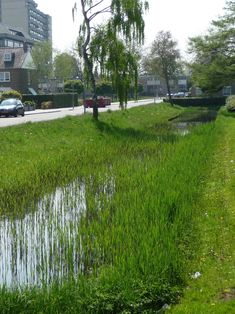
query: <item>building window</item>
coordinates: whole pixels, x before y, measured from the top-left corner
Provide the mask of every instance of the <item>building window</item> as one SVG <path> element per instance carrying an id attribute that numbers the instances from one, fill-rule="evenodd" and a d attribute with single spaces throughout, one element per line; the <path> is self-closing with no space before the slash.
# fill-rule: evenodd
<path id="1" fill-rule="evenodd" d="M 8 40 L 7 43 L 7 47 L 13 47 L 14 45 L 12 40 Z"/>
<path id="2" fill-rule="evenodd" d="M 12 56 L 11 52 L 5 52 L 4 55 L 4 62 L 8 62 L 12 60 Z"/>
<path id="3" fill-rule="evenodd" d="M 10 72 L 0 72 L 0 82 L 10 82 Z"/>

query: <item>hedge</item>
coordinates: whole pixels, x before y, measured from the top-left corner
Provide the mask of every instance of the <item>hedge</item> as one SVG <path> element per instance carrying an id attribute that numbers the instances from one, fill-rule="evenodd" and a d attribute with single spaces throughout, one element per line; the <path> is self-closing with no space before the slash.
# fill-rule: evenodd
<path id="1" fill-rule="evenodd" d="M 192 106 L 207 107 L 221 106 L 225 105 L 227 96 L 222 96 L 220 97 L 208 97 L 204 98 L 200 97 L 180 98 L 172 98 L 173 103 L 176 105 L 183 106 Z M 169 102 L 169 99 L 165 98 L 167 99 L 163 99 L 164 102 Z"/>
<path id="2" fill-rule="evenodd" d="M 58 108 L 69 107 L 76 106 L 78 105 L 78 94 L 76 93 L 67 93 L 61 94 L 63 93 L 59 94 L 43 94 L 35 95 L 23 94 L 22 96 L 22 100 L 23 102 L 28 101 L 33 101 L 36 105 L 36 109 L 41 109 L 41 104 L 47 102 L 51 102 L 52 104 L 52 108 Z"/>

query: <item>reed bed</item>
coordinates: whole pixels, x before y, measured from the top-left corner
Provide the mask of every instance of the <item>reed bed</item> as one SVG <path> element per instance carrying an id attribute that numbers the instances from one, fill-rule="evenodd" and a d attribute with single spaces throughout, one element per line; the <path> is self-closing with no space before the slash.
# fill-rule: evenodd
<path id="1" fill-rule="evenodd" d="M 65 195 L 58 206 L 57 216 L 64 217 L 74 207 L 76 215 L 70 215 L 65 224 L 55 221 L 49 209 L 53 207 L 50 197 L 45 206 L 44 214 L 48 212 L 47 233 L 57 235 L 43 253 L 39 252 L 41 272 L 40 282 L 24 286 L 2 287 L 0 302 L 0 313 L 154 313 L 167 303 L 177 302 L 183 287 L 191 271 L 191 261 L 195 256 L 200 242 L 197 231 L 197 216 L 200 209 L 200 198 L 209 167 L 210 156 L 214 152 L 219 131 L 215 122 L 195 128 L 185 137 L 175 133 L 168 120 L 182 112 L 184 109 L 163 104 L 135 108 L 128 111 L 102 114 L 99 122 L 95 122 L 88 116 L 78 118 L 70 117 L 49 123 L 29 124 L 0 130 L 4 139 L 1 149 L 0 158 L 3 164 L 0 181 L 1 189 L 0 205 L 3 217 L 14 219 L 23 219 L 28 214 L 38 213 L 38 201 L 43 195 L 51 193 L 57 187 L 63 188 L 73 182 L 73 194 L 65 189 Z M 45 237 L 45 229 L 41 230 L 41 238 Z M 21 222 L 20 230 L 24 230 Z"/>

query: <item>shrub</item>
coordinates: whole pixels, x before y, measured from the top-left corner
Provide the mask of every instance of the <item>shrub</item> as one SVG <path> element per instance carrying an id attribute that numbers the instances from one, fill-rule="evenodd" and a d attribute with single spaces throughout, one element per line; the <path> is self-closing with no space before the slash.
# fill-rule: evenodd
<path id="1" fill-rule="evenodd" d="M 227 111 L 232 112 L 234 112 L 235 110 L 235 96 L 233 95 L 234 96 L 229 96 L 226 101 L 226 105 Z"/>
<path id="2" fill-rule="evenodd" d="M 36 106 L 36 103 L 33 101 L 28 100 L 23 103 L 27 106 Z"/>
<path id="3" fill-rule="evenodd" d="M 19 91 L 13 90 L 8 90 L 10 91 L 6 91 L 1 94 L 1 100 L 7 99 L 10 98 L 16 98 L 22 100 L 22 96 L 21 93 L 17 92 Z"/>
<path id="4" fill-rule="evenodd" d="M 84 101 L 82 101 L 84 100 L 80 98 L 79 100 L 78 98 L 78 104 L 77 102 L 78 106 L 83 106 Z"/>
<path id="5" fill-rule="evenodd" d="M 41 105 L 41 109 L 52 109 L 53 107 L 53 102 L 51 101 L 44 101 L 46 102 L 42 102 Z"/>
<path id="6" fill-rule="evenodd" d="M 67 94 L 67 92 L 72 93 L 76 93 L 80 94 L 82 93 L 84 89 L 83 84 L 81 80 L 69 80 L 64 83 L 64 90 Z"/>
<path id="7" fill-rule="evenodd" d="M 34 101 L 26 100 L 28 101 L 24 101 L 24 106 L 26 111 L 29 111 L 37 109 L 36 108 L 36 103 Z"/>

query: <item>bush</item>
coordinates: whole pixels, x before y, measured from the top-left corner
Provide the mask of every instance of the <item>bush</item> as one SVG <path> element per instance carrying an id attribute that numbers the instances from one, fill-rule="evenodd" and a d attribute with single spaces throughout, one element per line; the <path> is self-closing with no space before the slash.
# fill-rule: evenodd
<path id="1" fill-rule="evenodd" d="M 43 102 L 46 102 L 51 101 L 53 104 L 53 108 L 58 108 L 71 107 L 74 102 L 75 107 L 76 106 L 78 105 L 78 97 L 77 93 L 57 93 L 59 94 L 55 94 L 29 95 L 23 94 L 22 97 L 24 103 L 27 101 L 34 101 L 37 109 L 40 109 Z"/>
<path id="2" fill-rule="evenodd" d="M 82 93 L 84 89 L 83 84 L 81 80 L 69 80 L 64 83 L 64 91 L 69 93 L 75 93 L 80 94 Z"/>
<path id="3" fill-rule="evenodd" d="M 226 105 L 227 111 L 231 112 L 235 112 L 235 96 L 229 96 L 226 101 Z"/>
<path id="4" fill-rule="evenodd" d="M 34 101 L 26 100 L 28 101 L 24 101 L 24 107 L 26 111 L 31 111 L 36 109 L 36 103 Z"/>
<path id="5" fill-rule="evenodd" d="M 35 108 L 36 104 L 34 101 L 26 100 L 24 103 L 24 105 L 29 106 L 34 106 Z"/>
<path id="6" fill-rule="evenodd" d="M 10 91 L 6 91 L 1 94 L 1 100 L 7 99 L 10 98 L 16 98 L 22 100 L 22 96 L 21 93 L 17 92 L 19 91 L 13 90 L 8 90 Z"/>
<path id="7" fill-rule="evenodd" d="M 46 102 L 42 102 L 41 107 L 41 109 L 52 109 L 53 107 L 53 102 L 51 101 L 44 101 Z"/>

